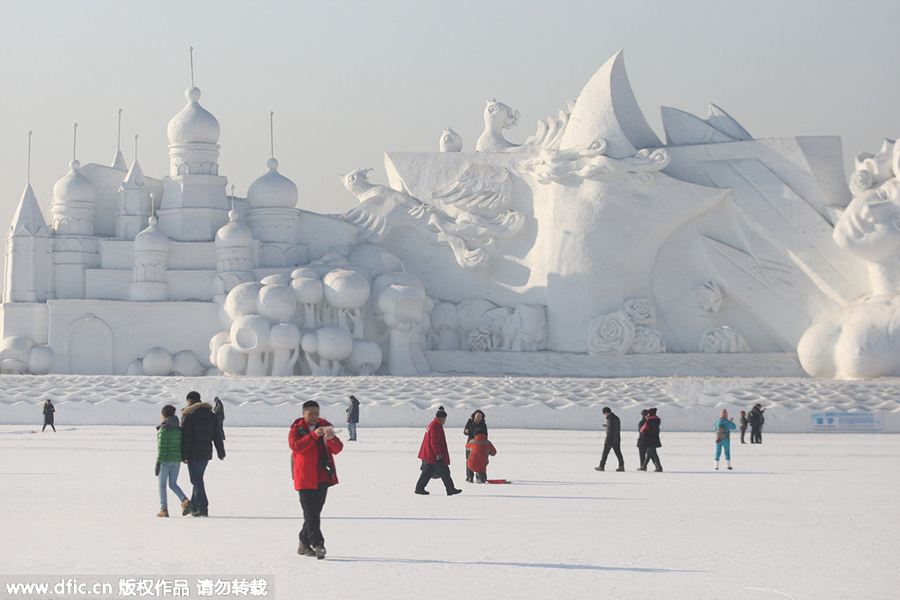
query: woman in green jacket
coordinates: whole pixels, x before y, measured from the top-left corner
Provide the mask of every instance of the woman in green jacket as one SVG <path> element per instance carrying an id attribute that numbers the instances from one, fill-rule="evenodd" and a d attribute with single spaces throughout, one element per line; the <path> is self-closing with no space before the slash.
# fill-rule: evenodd
<path id="1" fill-rule="evenodd" d="M 182 433 L 175 413 L 176 409 L 171 405 L 165 405 L 162 410 L 163 422 L 157 426 L 157 445 L 158 449 L 155 469 L 158 477 L 161 509 L 157 517 L 168 517 L 167 502 L 167 486 L 174 492 L 181 502 L 183 515 L 187 514 L 192 511 L 191 503 L 177 483 L 177 479 L 182 458 L 181 449 L 181 439 Z"/>

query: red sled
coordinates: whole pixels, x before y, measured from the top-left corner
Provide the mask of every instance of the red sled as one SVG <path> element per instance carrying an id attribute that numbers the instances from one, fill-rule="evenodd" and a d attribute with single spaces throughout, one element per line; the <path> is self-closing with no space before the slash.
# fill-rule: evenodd
<path id="1" fill-rule="evenodd" d="M 486 483 L 493 484 L 508 484 L 512 483 L 511 481 L 504 479 L 488 479 L 487 478 Z"/>

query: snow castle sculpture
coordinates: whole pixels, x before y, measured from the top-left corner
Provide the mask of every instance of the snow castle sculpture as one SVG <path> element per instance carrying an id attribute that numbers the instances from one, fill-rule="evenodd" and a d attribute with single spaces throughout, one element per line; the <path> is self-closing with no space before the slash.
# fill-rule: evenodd
<path id="1" fill-rule="evenodd" d="M 508 139 L 520 119 L 519 112 L 493 98 L 483 109 L 485 129 L 470 152 L 449 126 L 441 135 L 438 152 L 386 153 L 387 185 L 368 181 L 369 168 L 344 174 L 344 186 L 360 203 L 338 217 L 299 210 L 297 186 L 281 174 L 273 156 L 244 199 L 226 195 L 227 179 L 218 172 L 220 126 L 202 105 L 196 86 L 186 91 L 187 105 L 168 123 L 170 172 L 160 180 L 145 176 L 135 160 L 129 170 L 118 153 L 112 167 L 74 162 L 54 191 L 52 228 L 47 226 L 28 185 L 7 238 L 7 275 L 0 315 L 2 338 L 23 337 L 53 353 L 52 373 L 159 373 L 193 371 L 258 376 L 456 373 L 554 375 L 801 375 L 797 345 L 812 323 L 873 289 L 862 259 L 834 243 L 837 218 L 850 199 L 841 164 L 840 140 L 831 136 L 757 140 L 717 105 L 705 120 L 664 106 L 665 144 L 649 127 L 633 95 L 620 51 L 595 73 L 574 103 L 538 123 L 536 132 L 519 144 Z M 28 371 L 22 349 L 8 372 Z"/>

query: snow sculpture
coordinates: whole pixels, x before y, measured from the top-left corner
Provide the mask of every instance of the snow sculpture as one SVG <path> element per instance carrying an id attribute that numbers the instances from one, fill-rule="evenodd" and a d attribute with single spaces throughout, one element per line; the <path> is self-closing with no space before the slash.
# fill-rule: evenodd
<path id="1" fill-rule="evenodd" d="M 702 334 L 699 344 L 699 350 L 703 353 L 743 353 L 752 351 L 744 338 L 739 332 L 732 328 L 727 326 L 718 326 L 709 329 Z"/>
<path id="2" fill-rule="evenodd" d="M 371 246 L 336 247 L 308 266 L 295 269 L 289 274 L 273 274 L 257 282 L 239 284 L 225 298 L 222 317 L 229 330 L 214 335 L 209 344 L 210 360 L 222 373 L 233 375 L 271 376 L 314 375 L 372 375 L 383 367 L 383 355 L 388 357 L 386 368 L 389 374 L 422 374 L 429 371 L 420 347 L 420 325 L 428 323 L 425 308 L 427 304 L 424 288 L 416 276 L 398 271 L 404 267 L 396 257 Z"/>
<path id="3" fill-rule="evenodd" d="M 881 150 L 875 154 L 860 154 L 855 161 L 857 169 L 850 180 L 853 197 L 834 227 L 834 241 L 839 247 L 865 261 L 873 293 L 856 298 L 839 309 L 816 320 L 801 339 L 797 350 L 802 366 L 810 374 L 822 378 L 855 379 L 884 376 L 900 376 L 900 305 L 900 172 L 900 145 L 892 140 L 885 140 Z"/>
<path id="4" fill-rule="evenodd" d="M 476 152 L 506 152 L 518 146 L 506 140 L 501 132 L 516 125 L 519 117 L 519 111 L 514 111 L 508 106 L 493 99 L 488 101 L 484 111 L 484 121 L 485 129 L 476 143 Z"/>
<path id="5" fill-rule="evenodd" d="M 519 145 L 503 137 L 520 113 L 493 99 L 484 108 L 485 129 L 473 151 L 463 151 L 458 135 L 448 127 L 434 151 L 386 153 L 387 185 L 372 184 L 363 168 L 345 175 L 342 182 L 360 203 L 339 217 L 299 210 L 297 185 L 280 174 L 274 156 L 243 199 L 225 195 L 227 179 L 218 172 L 220 124 L 199 102 L 200 89 L 190 87 L 185 107 L 169 121 L 169 175 L 155 180 L 117 152 L 112 166 L 74 161 L 55 187 L 48 221 L 28 184 L 7 237 L 6 282 L 0 316 L 0 337 L 23 334 L 57 352 L 51 371 L 86 373 L 165 372 L 165 356 L 147 348 L 181 348 L 194 354 L 172 356 L 172 372 L 205 370 L 196 357 L 209 351 L 209 373 L 263 375 L 423 373 L 429 370 L 527 372 L 534 367 L 553 371 L 562 360 L 525 354 L 539 352 L 617 357 L 566 361 L 586 376 L 601 366 L 632 372 L 649 361 L 627 355 L 654 353 L 655 373 L 703 371 L 710 362 L 704 352 L 752 348 L 759 360 L 717 360 L 739 375 L 751 364 L 795 374 L 797 345 L 809 372 L 855 377 L 893 372 L 884 350 L 893 341 L 891 297 L 900 287 L 893 220 L 898 165 L 893 141 L 874 154 L 861 155 L 849 190 L 842 174 L 840 141 L 833 137 L 755 138 L 715 104 L 704 119 L 668 107 L 662 109 L 666 144 L 652 131 L 633 95 L 620 51 L 596 71 L 573 103 L 537 123 L 536 132 Z M 503 356 L 468 356 L 471 351 L 509 353 Z M 21 372 L 26 361 L 17 358 L 7 368 Z M 835 227 L 835 212 L 851 203 Z M 864 351 L 850 361 L 847 347 Z M 872 291 L 873 298 L 847 303 Z"/>
<path id="6" fill-rule="evenodd" d="M 32 374 L 37 375 L 49 373 L 53 366 L 54 360 L 54 353 L 47 345 L 36 344 L 29 336 L 15 335 L 4 338 L 0 344 L 0 373 L 7 374 Z"/>
<path id="7" fill-rule="evenodd" d="M 624 302 L 619 310 L 593 319 L 588 328 L 588 353 L 592 355 L 619 355 L 627 353 L 639 354 L 660 353 L 665 352 L 665 344 L 660 333 L 656 328 L 656 308 L 647 298 L 630 298 Z"/>
<path id="8" fill-rule="evenodd" d="M 446 244 L 451 248 L 459 266 L 473 271 L 485 267 L 487 256 L 483 248 L 497 239 L 513 237 L 525 225 L 522 213 L 505 209 L 509 202 L 511 188 L 509 173 L 504 169 L 489 167 L 471 166 L 453 182 L 431 193 L 431 203 L 427 204 L 409 194 L 388 187 L 369 183 L 366 175 L 372 169 L 358 169 L 342 177 L 345 187 L 360 200 L 360 205 L 345 211 L 339 218 L 358 227 L 360 242 L 378 243 L 399 226 L 411 227 L 428 243 L 437 245 Z"/>
<path id="9" fill-rule="evenodd" d="M 691 293 L 692 300 L 699 310 L 701 315 L 714 315 L 719 313 L 722 309 L 722 305 L 723 299 L 721 290 L 717 284 L 712 281 L 708 281 L 694 288 Z"/>
<path id="10" fill-rule="evenodd" d="M 175 375 L 179 376 L 196 377 L 204 374 L 205 368 L 193 352 L 189 350 L 185 350 L 172 354 L 163 347 L 154 347 L 148 351 L 141 357 L 133 361 L 127 371 L 127 375 L 166 376 Z"/>
<path id="11" fill-rule="evenodd" d="M 462 138 L 450 127 L 442 132 L 439 143 L 439 148 L 441 152 L 461 152 L 463 145 Z"/>

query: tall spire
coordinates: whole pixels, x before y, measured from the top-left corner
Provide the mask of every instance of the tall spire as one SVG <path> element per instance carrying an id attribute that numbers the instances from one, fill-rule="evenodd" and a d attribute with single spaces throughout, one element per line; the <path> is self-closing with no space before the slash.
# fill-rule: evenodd
<path id="1" fill-rule="evenodd" d="M 191 47 L 189 47 L 190 60 L 191 80 L 191 87 L 195 87 L 194 78 L 193 53 L 194 47 L 193 49 L 192 45 Z"/>
<path id="2" fill-rule="evenodd" d="M 77 160 L 76 159 L 77 151 L 77 129 L 78 125 L 76 121 L 73 127 L 73 161 Z"/>
<path id="3" fill-rule="evenodd" d="M 274 158 L 274 111 L 270 111 L 270 158 Z"/>
<path id="4" fill-rule="evenodd" d="M 114 158 L 111 167 L 118 170 L 124 171 L 128 169 L 127 165 L 121 151 L 121 140 L 122 118 L 123 109 L 119 107 L 118 112 L 117 146 L 117 151 Z"/>

